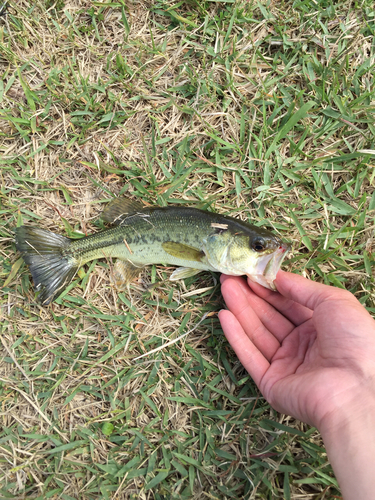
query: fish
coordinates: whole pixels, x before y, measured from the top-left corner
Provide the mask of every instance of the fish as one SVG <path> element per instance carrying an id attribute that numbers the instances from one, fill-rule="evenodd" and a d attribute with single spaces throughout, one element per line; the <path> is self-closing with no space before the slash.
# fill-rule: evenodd
<path id="1" fill-rule="evenodd" d="M 42 305 L 47 305 L 58 297 L 72 280 L 79 268 L 88 262 L 98 258 L 115 259 L 114 274 L 117 286 L 128 285 L 145 266 L 157 264 L 178 266 L 169 279 L 173 281 L 193 276 L 202 271 L 212 271 L 237 276 L 243 275 L 269 289 L 276 290 L 274 280 L 283 260 L 290 250 L 290 246 L 268 230 L 232 217 L 190 207 L 172 206 L 145 206 L 141 203 L 127 198 L 115 198 L 102 212 L 101 219 L 112 226 L 79 239 L 71 239 L 36 226 L 22 225 L 14 229 L 16 247 L 31 272 L 35 289 L 39 293 L 38 300 Z"/>

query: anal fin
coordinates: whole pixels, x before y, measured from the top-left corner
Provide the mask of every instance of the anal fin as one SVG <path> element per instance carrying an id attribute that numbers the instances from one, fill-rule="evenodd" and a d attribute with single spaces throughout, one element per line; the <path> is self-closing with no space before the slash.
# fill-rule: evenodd
<path id="1" fill-rule="evenodd" d="M 129 287 L 130 283 L 136 278 L 138 277 L 140 273 L 144 266 L 137 266 L 129 261 L 117 260 L 114 264 L 112 273 L 111 280 L 118 290 L 122 291 Z"/>

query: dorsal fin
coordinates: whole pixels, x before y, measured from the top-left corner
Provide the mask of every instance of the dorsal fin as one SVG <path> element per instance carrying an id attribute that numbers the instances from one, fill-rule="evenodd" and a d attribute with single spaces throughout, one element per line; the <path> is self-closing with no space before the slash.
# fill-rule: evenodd
<path id="1" fill-rule="evenodd" d="M 145 207 L 142 203 L 126 198 L 116 198 L 109 203 L 103 211 L 101 215 L 101 219 L 105 222 L 113 224 L 118 225 L 122 222 L 123 218 L 131 214 L 133 214 L 143 209 Z"/>

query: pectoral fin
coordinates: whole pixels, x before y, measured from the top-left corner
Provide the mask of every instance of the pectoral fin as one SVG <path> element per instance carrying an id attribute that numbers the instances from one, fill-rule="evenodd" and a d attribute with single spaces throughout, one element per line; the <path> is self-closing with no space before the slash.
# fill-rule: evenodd
<path id="1" fill-rule="evenodd" d="M 174 257 L 186 260 L 201 262 L 203 257 L 205 256 L 204 252 L 193 247 L 175 242 L 170 241 L 162 243 L 163 250 Z"/>
<path id="2" fill-rule="evenodd" d="M 144 267 L 138 267 L 134 264 L 128 261 L 116 260 L 116 261 L 113 267 L 113 272 L 111 277 L 112 281 L 115 285 L 118 290 L 125 290 L 134 279 L 137 278 L 143 268 Z"/>
<path id="3" fill-rule="evenodd" d="M 200 269 L 196 269 L 185 267 L 179 267 L 174 271 L 170 277 L 170 281 L 175 281 L 189 277 L 193 276 L 203 271 Z"/>
<path id="4" fill-rule="evenodd" d="M 101 219 L 105 222 L 114 224 L 115 225 L 119 225 L 125 218 L 131 214 L 137 213 L 143 209 L 144 205 L 136 201 L 125 198 L 116 198 L 112 201 L 111 201 L 103 211 L 101 215 Z"/>

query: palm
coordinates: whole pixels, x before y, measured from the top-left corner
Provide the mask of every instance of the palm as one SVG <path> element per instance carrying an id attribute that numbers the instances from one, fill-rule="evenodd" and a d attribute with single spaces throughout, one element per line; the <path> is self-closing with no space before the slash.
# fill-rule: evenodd
<path id="1" fill-rule="evenodd" d="M 277 287 L 287 294 L 300 296 L 302 304 L 256 285 L 251 284 L 251 289 L 243 279 L 223 277 L 223 294 L 230 311 L 221 311 L 220 316 L 224 331 L 244 366 L 249 372 L 265 397 L 276 410 L 292 415 L 308 423 L 319 426 L 325 416 L 334 410 L 337 396 L 344 397 L 350 387 L 358 383 L 358 360 L 371 362 L 375 355 L 375 341 L 369 346 L 368 337 L 362 338 L 361 331 L 367 332 L 369 327 L 375 328 L 371 318 L 351 294 L 341 290 L 307 281 L 298 276 L 283 272 Z M 302 285 L 306 293 L 297 288 Z M 363 329 L 357 327 L 364 322 Z"/>

